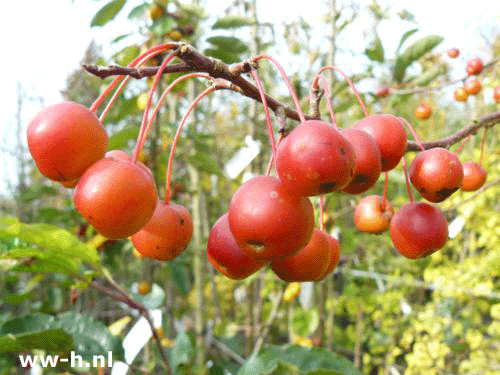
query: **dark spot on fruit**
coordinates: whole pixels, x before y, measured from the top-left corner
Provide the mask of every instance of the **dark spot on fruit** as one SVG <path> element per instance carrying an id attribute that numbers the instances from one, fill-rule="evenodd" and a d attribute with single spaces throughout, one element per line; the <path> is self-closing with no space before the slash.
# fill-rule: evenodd
<path id="1" fill-rule="evenodd" d="M 362 184 L 368 182 L 368 178 L 367 176 L 363 174 L 360 174 L 355 177 L 354 178 L 351 183 L 354 184 Z"/>
<path id="2" fill-rule="evenodd" d="M 159 250 L 160 250 L 160 248 L 157 244 L 156 249 Z"/>
<path id="3" fill-rule="evenodd" d="M 340 149 L 340 153 L 343 155 L 347 154 L 346 153 L 345 149 L 341 147 Z"/>
<path id="4" fill-rule="evenodd" d="M 248 240 L 247 243 L 255 252 L 259 253 L 263 251 L 265 247 L 265 245 L 263 242 L 255 240 Z"/>
<path id="5" fill-rule="evenodd" d="M 179 223 L 180 221 L 180 225 L 184 225 L 185 224 L 185 220 L 182 218 L 180 218 Z"/>
<path id="6" fill-rule="evenodd" d="M 435 193 L 435 196 L 437 200 L 434 202 L 439 202 L 443 201 L 456 191 L 459 188 L 455 188 L 449 189 L 444 188 Z"/>
<path id="7" fill-rule="evenodd" d="M 333 182 L 326 182 L 328 183 L 321 184 L 318 189 L 318 193 L 326 193 L 331 192 L 335 190 L 337 186 L 337 183 Z"/>

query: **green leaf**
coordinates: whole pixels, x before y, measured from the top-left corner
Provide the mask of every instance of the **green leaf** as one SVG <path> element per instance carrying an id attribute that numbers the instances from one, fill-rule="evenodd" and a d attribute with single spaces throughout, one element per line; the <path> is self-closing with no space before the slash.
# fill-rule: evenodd
<path id="1" fill-rule="evenodd" d="M 115 62 L 119 65 L 125 66 L 129 64 L 132 60 L 138 56 L 140 52 L 140 48 L 136 45 L 131 45 L 133 46 L 128 46 L 119 51 L 113 55 L 113 58 Z"/>
<path id="2" fill-rule="evenodd" d="M 57 272 L 61 273 L 74 274 L 78 273 L 78 269 L 79 263 L 77 258 L 73 258 L 63 255 L 61 255 L 56 252 L 48 252 L 42 249 L 34 248 L 25 248 L 21 247 L 10 250 L 1 256 L 2 258 L 17 259 L 30 258 L 34 258 L 32 261 L 20 263 L 11 270 L 21 272 L 35 272 L 48 273 Z"/>
<path id="3" fill-rule="evenodd" d="M 121 341 L 118 337 L 112 336 L 109 330 L 101 322 L 97 321 L 90 315 L 85 315 L 70 311 L 56 316 L 39 313 L 16 318 L 5 323 L 0 330 L 0 334 L 10 334 L 15 335 L 54 330 L 61 330 L 71 336 L 74 346 L 74 350 L 85 360 L 89 361 L 96 355 L 106 355 L 111 351 L 115 360 L 123 360 L 124 354 L 123 347 Z M 53 350 L 62 351 L 60 347 Z"/>
<path id="4" fill-rule="evenodd" d="M 240 39 L 235 37 L 229 36 L 215 36 L 207 39 L 208 42 L 212 44 L 216 47 L 223 50 L 234 53 L 239 54 L 248 51 L 248 46 Z"/>
<path id="5" fill-rule="evenodd" d="M 30 351 L 34 349 L 40 349 L 57 352 L 70 352 L 73 348 L 73 338 L 61 329 L 51 329 L 37 332 L 29 332 L 18 334 L 11 334 L 0 336 L 0 353 L 12 352 L 10 353 Z"/>
<path id="6" fill-rule="evenodd" d="M 127 34 L 123 34 L 118 36 L 113 39 L 112 39 L 111 43 L 114 44 L 112 43 L 117 43 L 125 39 L 131 35 L 133 34 L 131 33 L 125 33 Z"/>
<path id="7" fill-rule="evenodd" d="M 435 48 L 438 44 L 442 42 L 443 37 L 435 35 L 431 35 L 420 39 L 408 47 L 402 54 L 398 56 L 395 63 L 393 75 L 395 80 L 398 82 L 402 82 L 407 68 L 410 64 L 417 60 L 425 54 Z"/>
<path id="8" fill-rule="evenodd" d="M 91 22 L 91 27 L 102 26 L 106 24 L 114 18 L 123 7 L 125 4 L 126 0 L 112 0 L 101 8 L 94 16 Z"/>
<path id="9" fill-rule="evenodd" d="M 139 5 L 138 5 L 132 9 L 129 13 L 127 17 L 129 19 L 134 19 L 139 18 L 145 15 L 150 6 L 150 3 L 146 2 L 143 3 Z"/>
<path id="10" fill-rule="evenodd" d="M 189 276 L 189 272 L 186 266 L 179 264 L 175 262 L 170 262 L 169 264 L 170 268 L 174 281 L 183 295 L 187 296 L 191 288 L 191 284 Z"/>
<path id="11" fill-rule="evenodd" d="M 397 56 L 399 53 L 399 51 L 406 40 L 412 35 L 419 30 L 415 28 L 416 29 L 412 29 L 404 33 L 400 40 L 398 47 L 396 51 Z"/>
<path id="12" fill-rule="evenodd" d="M 185 331 L 181 331 L 176 338 L 175 345 L 172 350 L 172 367 L 176 368 L 180 365 L 186 365 L 190 363 L 190 359 L 193 354 L 193 347 L 191 341 L 189 337 Z"/>
<path id="13" fill-rule="evenodd" d="M 217 48 L 208 48 L 204 50 L 204 55 L 209 56 L 220 60 L 227 64 L 232 64 L 240 61 L 241 59 L 239 56 L 239 54 L 235 54 L 229 51 L 227 51 Z"/>
<path id="14" fill-rule="evenodd" d="M 317 328 L 319 324 L 319 316 L 317 310 L 313 309 L 305 310 L 301 308 L 294 309 L 294 312 L 292 322 L 293 332 L 300 336 L 308 336 L 314 332 Z"/>
<path id="15" fill-rule="evenodd" d="M 217 20 L 212 27 L 214 29 L 224 29 L 239 28 L 241 27 L 255 25 L 256 21 L 252 18 L 245 17 L 234 15 L 227 16 L 217 19 Z"/>
<path id="16" fill-rule="evenodd" d="M 258 357 L 252 357 L 247 360 L 239 370 L 237 375 L 245 375 L 276 374 L 280 373 L 284 374 L 297 373 L 311 375 L 327 374 L 332 375 L 361 375 L 360 371 L 354 367 L 353 363 L 347 359 L 324 349 L 314 348 L 313 349 L 290 345 L 282 346 L 271 346 L 262 350 Z"/>
<path id="17" fill-rule="evenodd" d="M 377 38 L 372 42 L 368 48 L 366 48 L 364 52 L 366 56 L 370 59 L 374 61 L 381 62 L 381 63 L 385 61 L 384 53 L 384 49 L 383 48 L 382 43 L 379 37 L 375 37 Z"/>
<path id="18" fill-rule="evenodd" d="M 153 23 L 149 28 L 150 32 L 156 35 L 161 36 L 162 36 L 168 33 L 173 30 L 175 25 L 173 19 L 169 17 L 161 17 L 153 22 Z"/>

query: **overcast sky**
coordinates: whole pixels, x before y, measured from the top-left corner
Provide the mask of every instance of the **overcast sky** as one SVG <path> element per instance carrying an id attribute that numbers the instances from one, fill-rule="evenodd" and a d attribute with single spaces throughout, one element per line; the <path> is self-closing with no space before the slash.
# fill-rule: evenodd
<path id="1" fill-rule="evenodd" d="M 2 58 L 0 62 L 2 77 L 0 124 L 0 137 L 4 137 L 8 127 L 14 123 L 16 112 L 16 93 L 18 81 L 31 95 L 43 97 L 47 105 L 60 101 L 60 91 L 64 86 L 65 79 L 70 72 L 76 69 L 88 44 L 94 39 L 98 44 L 107 45 L 112 36 L 124 31 L 127 23 L 114 22 L 110 27 L 90 29 L 89 25 L 92 16 L 107 1 L 81 0 L 24 0 L 22 1 L 10 1 L 3 5 L 0 17 L 0 33 L 2 40 Z M 397 0 L 379 0 L 382 6 L 392 3 L 395 11 L 405 8 L 415 15 L 421 35 L 435 34 L 442 35 L 445 39 L 440 48 L 459 47 L 463 53 L 465 58 L 477 55 L 487 57 L 488 48 L 481 33 L 488 37 L 495 26 L 500 24 L 500 2 L 488 0 L 479 0 L 465 2 Z M 305 2 L 275 1 L 261 1 L 259 18 L 263 21 L 276 22 L 295 19 L 299 14 L 312 24 L 320 24 L 325 10 L 324 4 L 327 0 L 309 0 Z M 396 47 L 401 33 L 402 23 L 396 20 L 385 22 L 380 29 L 380 35 L 387 49 L 392 52 Z M 206 0 L 207 8 L 212 16 L 220 14 L 229 1 Z M 353 30 L 349 43 L 362 49 L 364 45 L 362 30 Z M 37 105 L 26 107 L 22 120 L 28 122 L 37 109 Z M 3 180 L 14 172 L 9 164 L 1 176 Z M 347 61 L 336 60 L 339 67 L 352 65 Z M 0 194 L 5 191 L 5 184 L 0 182 Z M 1 160 L 0 168 L 6 168 L 5 160 Z M 365 0 L 357 3 L 366 5 L 372 1 Z M 342 0 L 337 0 L 338 5 L 342 4 Z"/>

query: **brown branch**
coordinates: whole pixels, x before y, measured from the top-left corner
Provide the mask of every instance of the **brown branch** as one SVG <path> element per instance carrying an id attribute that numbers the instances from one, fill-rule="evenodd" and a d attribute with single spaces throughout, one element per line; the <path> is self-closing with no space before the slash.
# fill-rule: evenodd
<path id="1" fill-rule="evenodd" d="M 500 123 L 500 112 L 493 112 L 487 114 L 483 116 L 478 120 L 475 121 L 470 125 L 447 137 L 438 140 L 426 142 L 422 142 L 425 149 L 440 147 L 447 148 L 463 139 L 471 134 L 476 134 L 479 129 L 492 127 L 496 124 Z M 407 147 L 407 151 L 419 151 L 420 149 L 418 145 L 414 141 L 409 141 Z"/>

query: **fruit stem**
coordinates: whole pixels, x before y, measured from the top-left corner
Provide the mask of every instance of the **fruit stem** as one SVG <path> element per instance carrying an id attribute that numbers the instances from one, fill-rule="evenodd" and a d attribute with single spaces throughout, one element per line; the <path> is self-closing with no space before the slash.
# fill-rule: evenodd
<path id="1" fill-rule="evenodd" d="M 416 132 L 412 126 L 407 120 L 402 117 L 398 117 L 398 119 L 404 123 L 411 133 L 415 141 L 419 148 L 423 151 L 425 151 L 425 148 L 422 143 Z"/>
<path id="2" fill-rule="evenodd" d="M 268 55 L 263 54 L 252 58 L 252 62 L 256 62 L 262 59 L 267 59 L 273 63 L 276 66 L 285 82 L 291 95 L 296 107 L 299 118 L 301 122 L 305 122 L 305 117 L 301 107 L 297 96 L 286 73 L 281 65 L 277 60 L 272 57 Z"/>
<path id="3" fill-rule="evenodd" d="M 324 228 L 324 206 L 325 204 L 324 199 L 324 195 L 320 195 L 319 200 L 320 215 L 319 220 L 319 228 L 322 232 Z"/>
<path id="4" fill-rule="evenodd" d="M 458 156 L 459 153 L 468 141 L 471 139 L 472 135 L 473 134 L 469 134 L 463 141 L 460 146 L 459 146 L 455 152 L 455 154 L 457 154 Z"/>
<path id="5" fill-rule="evenodd" d="M 172 142 L 170 153 L 168 161 L 168 165 L 166 175 L 166 181 L 165 196 L 164 200 L 165 204 L 169 204 L 170 200 L 170 188 L 174 155 L 178 141 L 180 137 L 183 127 L 188 117 L 191 112 L 201 99 L 217 89 L 217 88 L 214 84 L 203 91 L 200 95 L 195 98 L 188 108 L 177 129 L 176 133 Z"/>
<path id="6" fill-rule="evenodd" d="M 406 161 L 405 157 L 403 156 L 402 158 L 403 170 L 405 177 L 406 184 L 408 192 L 408 196 L 410 200 L 411 203 L 414 203 L 414 198 L 413 194 L 411 190 L 411 186 L 407 170 Z"/>
<path id="7" fill-rule="evenodd" d="M 386 171 L 384 172 L 385 176 L 384 187 L 382 203 L 381 207 L 383 212 L 385 212 L 386 207 L 387 203 L 388 189 L 388 171 Z"/>
<path id="8" fill-rule="evenodd" d="M 365 116 L 368 116 L 368 112 L 359 92 L 352 81 L 345 72 L 341 69 L 335 66 L 331 65 L 326 65 L 328 66 L 323 66 L 319 71 L 315 77 L 313 81 L 313 88 L 317 88 L 318 86 L 318 81 L 321 74 L 322 73 L 326 70 L 330 70 L 335 71 L 341 74 L 348 83 L 353 91 L 356 97 Z"/>
<path id="9" fill-rule="evenodd" d="M 484 130 L 482 138 L 481 148 L 480 155 L 479 164 L 482 165 L 483 158 L 484 152 L 485 141 L 488 128 L 485 127 Z"/>
<path id="10" fill-rule="evenodd" d="M 141 61 L 145 59 L 144 61 L 160 53 L 177 47 L 177 43 L 167 43 L 158 45 L 150 49 L 137 57 L 131 62 L 128 65 L 128 67 L 133 68 Z M 117 75 L 103 93 L 99 96 L 89 108 L 92 112 L 96 113 L 99 107 L 105 99 L 119 82 L 123 79 L 124 75 Z"/>
<path id="11" fill-rule="evenodd" d="M 270 158 L 268 166 L 266 172 L 266 176 L 269 176 L 273 166 L 275 158 L 275 154 L 273 153 Z M 276 148 L 277 148 L 284 137 L 284 136 L 281 132 L 278 139 L 278 140 L 276 144 Z"/>
<path id="12" fill-rule="evenodd" d="M 333 123 L 335 129 L 338 130 L 337 121 L 336 123 L 336 118 L 333 106 L 331 99 L 331 94 L 328 86 L 324 78 L 321 75 L 321 82 L 324 90 L 329 111 L 332 123 Z"/>
<path id="13" fill-rule="evenodd" d="M 137 144 L 133 156 L 133 162 L 135 163 L 138 159 L 140 153 L 151 128 L 148 123 L 148 116 L 153 96 L 159 81 L 168 63 L 173 60 L 177 53 L 173 52 L 166 57 L 163 61 L 156 74 L 148 94 L 148 98 L 142 121 L 140 128 Z"/>
<path id="14" fill-rule="evenodd" d="M 265 93 L 263 88 L 262 83 L 256 69 L 252 65 L 251 69 L 251 73 L 256 83 L 261 98 L 265 113 L 268 130 L 269 142 L 270 140 L 272 150 L 271 163 L 276 153 L 276 145 L 273 130 L 273 128 L 270 116 L 269 109 Z"/>

